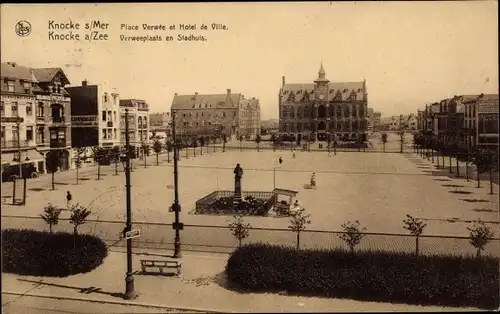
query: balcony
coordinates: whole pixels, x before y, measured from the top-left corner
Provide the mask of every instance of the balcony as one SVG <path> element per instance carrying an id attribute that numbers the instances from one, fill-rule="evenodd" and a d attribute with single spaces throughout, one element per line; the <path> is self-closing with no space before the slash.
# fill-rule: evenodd
<path id="1" fill-rule="evenodd" d="M 27 149 L 31 147 L 34 147 L 34 142 L 31 140 L 20 140 L 22 141 L 14 140 L 4 140 L 2 139 L 1 143 L 1 147 L 2 151 L 14 150 L 23 149 Z"/>
<path id="2" fill-rule="evenodd" d="M 63 117 L 52 117 L 52 124 L 60 124 L 64 125 L 65 122 L 65 118 Z"/>
<path id="3" fill-rule="evenodd" d="M 45 117 L 43 116 L 36 116 L 36 124 L 45 124 Z"/>
<path id="4" fill-rule="evenodd" d="M 65 139 L 58 139 L 56 140 L 50 140 L 50 148 L 64 148 L 68 146 L 69 146 Z"/>

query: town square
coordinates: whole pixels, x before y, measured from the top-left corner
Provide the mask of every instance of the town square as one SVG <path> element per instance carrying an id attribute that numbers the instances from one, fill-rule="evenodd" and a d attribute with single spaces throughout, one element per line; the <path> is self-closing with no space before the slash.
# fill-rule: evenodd
<path id="1" fill-rule="evenodd" d="M 2 313 L 130 313 L 177 312 L 201 313 L 265 312 L 468 311 L 497 310 L 500 305 L 500 234 L 498 121 L 499 113 L 497 35 L 492 30 L 498 23 L 497 2 L 373 3 L 260 3 L 136 4 L 2 5 L 1 90 L 1 151 Z"/>

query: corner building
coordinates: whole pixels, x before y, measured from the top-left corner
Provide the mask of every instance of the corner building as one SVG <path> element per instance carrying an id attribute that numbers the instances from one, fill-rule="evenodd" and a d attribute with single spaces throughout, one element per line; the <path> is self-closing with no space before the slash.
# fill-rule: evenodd
<path id="1" fill-rule="evenodd" d="M 286 83 L 284 76 L 279 94 L 279 129 L 281 133 L 294 134 L 299 141 L 308 138 L 326 141 L 330 133 L 333 139 L 347 141 L 366 140 L 368 124 L 367 109 L 367 99 L 366 80 L 359 82 L 331 82 L 326 78 L 326 74 L 322 64 L 321 64 L 317 79 L 311 83 Z"/>

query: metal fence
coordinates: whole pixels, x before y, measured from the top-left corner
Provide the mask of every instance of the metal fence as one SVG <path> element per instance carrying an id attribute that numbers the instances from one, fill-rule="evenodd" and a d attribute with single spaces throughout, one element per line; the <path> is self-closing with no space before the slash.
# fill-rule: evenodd
<path id="1" fill-rule="evenodd" d="M 184 225 L 184 229 L 181 233 L 182 250 L 191 251 L 216 252 L 230 253 L 238 246 L 238 242 L 232 234 L 228 226 L 190 225 Z M 423 235 L 419 239 L 419 247 L 421 254 L 432 255 L 474 255 L 477 251 L 470 243 L 470 239 L 466 237 Z M 365 233 L 356 249 L 363 251 L 415 252 L 415 237 L 407 234 L 369 233 Z M 133 240 L 133 246 L 139 248 L 164 249 L 173 249 L 174 231 L 171 224 L 135 222 L 132 228 L 141 230 L 141 236 Z M 306 230 L 300 233 L 300 247 L 306 249 L 348 249 L 347 245 L 338 236 L 344 232 L 317 230 Z M 91 234 L 98 236 L 111 246 L 123 246 L 127 243 L 118 235 L 123 231 L 125 224 L 120 221 L 102 221 L 90 220 L 79 228 L 79 232 Z M 247 239 L 242 243 L 264 243 L 289 247 L 296 247 L 297 234 L 288 229 L 252 228 Z M 13 228 L 43 230 L 48 230 L 48 226 L 41 218 L 16 216 L 18 217 L 2 217 L 2 229 Z M 494 238 L 487 244 L 482 254 L 494 256 L 500 256 L 500 239 Z M 73 227 L 67 219 L 61 219 L 58 225 L 54 226 L 52 230 L 71 232 Z"/>

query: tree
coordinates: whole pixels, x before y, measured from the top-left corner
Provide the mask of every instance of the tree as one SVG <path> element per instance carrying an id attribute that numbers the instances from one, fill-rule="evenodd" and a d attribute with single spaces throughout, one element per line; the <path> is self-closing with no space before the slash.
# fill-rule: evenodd
<path id="1" fill-rule="evenodd" d="M 223 145 L 223 152 L 225 152 L 225 146 L 227 142 L 227 135 L 225 133 L 222 135 Z"/>
<path id="2" fill-rule="evenodd" d="M 216 148 L 215 143 L 216 145 L 216 140 L 217 140 L 215 136 L 212 137 L 213 149 L 214 154 L 216 152 Z"/>
<path id="3" fill-rule="evenodd" d="M 481 220 L 477 220 L 472 222 L 470 227 L 467 227 L 470 233 L 470 241 L 471 245 L 477 249 L 476 257 L 479 258 L 482 251 L 486 245 L 492 238 L 494 234 L 489 226 L 488 228 Z"/>
<path id="4" fill-rule="evenodd" d="M 242 149 L 243 136 L 241 135 L 239 136 L 240 146 L 240 153 Z"/>
<path id="5" fill-rule="evenodd" d="M 357 220 L 353 222 L 349 221 L 346 223 L 341 225 L 342 229 L 343 229 L 343 233 L 339 234 L 338 237 L 344 241 L 346 242 L 346 243 L 349 247 L 351 253 L 354 253 L 354 250 L 355 246 L 359 244 L 361 240 L 364 236 L 363 232 L 367 229 L 365 228 L 360 229 L 360 224 L 358 220 Z"/>
<path id="6" fill-rule="evenodd" d="M 403 153 L 403 149 L 404 139 L 405 132 L 403 128 L 399 133 L 400 137 L 400 153 Z"/>
<path id="7" fill-rule="evenodd" d="M 166 141 L 167 158 L 167 162 L 170 163 L 170 153 L 173 149 L 173 143 L 169 140 Z"/>
<path id="8" fill-rule="evenodd" d="M 251 225 L 249 223 L 245 224 L 244 225 L 242 216 L 234 216 L 235 220 L 230 224 L 229 225 L 231 232 L 239 242 L 239 247 L 241 247 L 242 241 L 243 240 L 249 236 L 249 230 L 251 229 Z"/>
<path id="9" fill-rule="evenodd" d="M 427 225 L 421 220 L 417 218 L 415 218 L 407 214 L 407 216 L 406 214 L 407 219 L 403 220 L 404 225 L 404 229 L 408 230 L 412 235 L 416 237 L 416 255 L 420 254 L 419 253 L 419 236 L 422 234 L 423 230 Z"/>
<path id="10" fill-rule="evenodd" d="M 257 144 L 257 149 L 259 153 L 260 150 L 260 143 L 262 139 L 260 135 L 261 134 L 257 134 L 255 140 L 255 141 Z"/>
<path id="11" fill-rule="evenodd" d="M 275 153 L 276 149 L 277 141 L 277 136 L 276 134 L 272 134 L 271 136 L 271 140 L 273 144 L 273 150 Z"/>
<path id="12" fill-rule="evenodd" d="M 149 154 L 150 149 L 149 145 L 145 142 L 142 142 L 141 146 L 143 158 L 144 158 L 144 168 L 147 168 L 147 157 Z"/>
<path id="13" fill-rule="evenodd" d="M 88 209 L 78 204 L 74 204 L 76 205 L 72 205 L 70 209 L 71 213 L 70 218 L 70 223 L 73 224 L 74 246 L 75 248 L 76 246 L 76 238 L 78 234 L 78 228 L 79 226 L 84 224 L 86 221 L 88 217 L 92 212 Z"/>
<path id="14" fill-rule="evenodd" d="M 153 148 L 153 149 L 156 154 L 156 161 L 158 167 L 159 165 L 159 154 L 160 154 L 162 150 L 162 146 L 161 142 L 157 139 L 154 141 Z"/>
<path id="15" fill-rule="evenodd" d="M 114 146 L 111 150 L 111 157 L 114 163 L 115 167 L 115 175 L 118 175 L 118 164 L 120 160 L 121 149 L 120 146 Z"/>
<path id="16" fill-rule="evenodd" d="M 79 167 L 80 169 L 83 162 L 82 159 L 86 151 L 86 149 L 82 147 L 83 148 L 76 148 L 76 157 L 75 161 L 76 175 L 76 183 L 78 186 L 79 182 Z"/>
<path id="17" fill-rule="evenodd" d="M 327 135 L 327 144 L 328 154 L 330 154 L 330 149 L 332 141 L 332 134 L 329 132 Z"/>
<path id="18" fill-rule="evenodd" d="M 196 138 L 192 138 L 191 143 L 191 144 L 193 148 L 193 157 L 196 157 L 196 152 L 197 142 Z"/>
<path id="19" fill-rule="evenodd" d="M 57 150 L 52 150 L 47 153 L 46 158 L 46 167 L 48 172 L 51 173 L 52 179 L 51 177 L 52 186 L 52 190 L 55 190 L 55 174 L 58 170 L 60 165 L 60 152 Z"/>
<path id="20" fill-rule="evenodd" d="M 299 249 L 300 247 L 300 232 L 304 231 L 306 229 L 306 225 L 311 223 L 311 222 L 310 218 L 309 220 L 310 214 L 305 214 L 305 210 L 306 209 L 302 208 L 291 218 L 289 228 L 293 231 L 291 232 L 296 232 L 297 241 L 296 244 L 296 248 Z"/>
<path id="21" fill-rule="evenodd" d="M 49 230 L 51 234 L 52 232 L 52 226 L 58 224 L 59 217 L 61 212 L 61 209 L 49 203 L 44 209 L 44 213 L 40 215 L 43 220 L 49 225 Z"/>
<path id="22" fill-rule="evenodd" d="M 381 135 L 381 139 L 383 144 L 383 152 L 385 152 L 385 146 L 388 140 L 388 136 L 387 133 L 384 133 Z"/>
<path id="23" fill-rule="evenodd" d="M 484 149 L 480 149 L 476 151 L 474 158 L 474 163 L 477 169 L 477 177 L 478 187 L 480 187 L 480 174 L 485 173 L 489 173 L 490 187 L 490 194 L 493 194 L 493 186 L 492 173 L 498 160 L 495 153 L 491 151 Z"/>
<path id="24" fill-rule="evenodd" d="M 205 144 L 205 138 L 206 137 L 202 136 L 199 138 L 200 146 L 200 155 L 204 154 L 203 153 L 203 147 Z"/>

